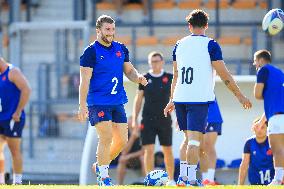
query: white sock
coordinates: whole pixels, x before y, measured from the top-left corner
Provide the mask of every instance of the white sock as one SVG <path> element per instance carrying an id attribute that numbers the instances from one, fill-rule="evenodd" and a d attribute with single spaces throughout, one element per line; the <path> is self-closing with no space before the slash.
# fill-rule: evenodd
<path id="1" fill-rule="evenodd" d="M 22 174 L 13 174 L 13 184 L 22 184 Z"/>
<path id="2" fill-rule="evenodd" d="M 108 171 L 109 167 L 109 165 L 100 165 L 102 166 L 98 166 L 100 172 L 100 176 L 103 178 L 109 177 Z"/>
<path id="3" fill-rule="evenodd" d="M 208 169 L 207 175 L 207 179 L 210 181 L 214 181 L 215 171 L 215 169 Z"/>
<path id="4" fill-rule="evenodd" d="M 275 174 L 274 179 L 278 181 L 282 181 L 284 174 L 284 167 L 275 167 Z"/>
<path id="5" fill-rule="evenodd" d="M 196 179 L 197 165 L 188 165 L 188 180 L 191 181 L 195 181 Z"/>
<path id="6" fill-rule="evenodd" d="M 187 161 L 180 161 L 180 176 L 182 177 L 187 176 L 187 169 L 188 165 Z"/>
<path id="7" fill-rule="evenodd" d="M 207 179 L 207 172 L 203 172 L 202 175 L 202 179 L 203 181 Z"/>
<path id="8" fill-rule="evenodd" d="M 0 173 L 0 184 L 5 184 L 5 173 Z"/>

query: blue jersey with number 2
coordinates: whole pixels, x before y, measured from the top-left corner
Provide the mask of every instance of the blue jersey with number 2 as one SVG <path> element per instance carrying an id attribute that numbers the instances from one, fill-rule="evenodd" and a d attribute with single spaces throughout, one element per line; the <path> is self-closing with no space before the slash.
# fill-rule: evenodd
<path id="1" fill-rule="evenodd" d="M 87 102 L 88 106 L 97 105 L 115 105 L 124 104 L 128 102 L 127 98 L 126 93 L 123 86 L 123 70 L 124 62 L 129 62 L 129 54 L 128 50 L 125 45 L 115 41 L 114 40 L 109 48 L 101 44 L 97 41 L 88 46 L 85 50 L 83 54 L 80 58 L 80 66 L 93 68 L 92 76 L 90 82 L 89 90 L 87 98 Z"/>

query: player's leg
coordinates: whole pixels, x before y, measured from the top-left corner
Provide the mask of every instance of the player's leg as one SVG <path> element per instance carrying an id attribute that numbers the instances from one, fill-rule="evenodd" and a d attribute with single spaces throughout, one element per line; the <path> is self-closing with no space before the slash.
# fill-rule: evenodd
<path id="1" fill-rule="evenodd" d="M 6 142 L 6 137 L 2 134 L 0 134 L 0 184 L 5 184 L 5 164 L 4 149 Z"/>
<path id="2" fill-rule="evenodd" d="M 269 184 L 274 185 L 280 185 L 283 180 L 284 174 L 284 147 L 283 149 L 284 143 L 284 115 L 282 114 L 272 116 L 269 120 L 268 125 L 269 142 L 273 153 L 273 156 L 275 172 L 275 173 L 273 181 Z"/>
<path id="3" fill-rule="evenodd" d="M 208 156 L 205 151 L 206 146 L 205 145 L 205 139 L 206 135 L 204 135 L 204 137 L 201 143 L 200 148 L 200 155 L 199 153 L 200 159 L 199 163 L 200 169 L 200 171 L 202 175 L 202 179 L 203 181 L 207 178 L 208 164 Z"/>
<path id="4" fill-rule="evenodd" d="M 123 149 L 127 143 L 128 139 L 128 127 L 127 123 L 112 123 L 112 135 L 113 137 L 112 142 L 110 148 L 110 159 L 111 161 L 115 159 Z"/>
<path id="5" fill-rule="evenodd" d="M 147 174 L 154 169 L 154 152 L 156 133 L 157 133 L 153 123 L 153 121 L 147 119 L 143 119 L 141 123 L 141 139 L 142 145 L 144 152 L 144 161 L 145 173 Z"/>
<path id="6" fill-rule="evenodd" d="M 144 178 L 146 175 L 145 168 L 144 159 L 144 154 L 139 157 L 141 168 L 141 174 Z"/>
<path id="7" fill-rule="evenodd" d="M 163 145 L 162 148 L 162 152 L 163 150 L 165 164 L 167 173 L 168 173 L 170 183 L 169 181 L 168 185 L 171 186 L 169 185 L 174 185 L 176 184 L 174 180 L 174 169 L 175 171 L 174 163 L 174 159 L 173 155 L 172 146 L 167 146 Z"/>
<path id="8" fill-rule="evenodd" d="M 160 145 L 162 146 L 162 150 L 164 155 L 165 166 L 170 180 L 167 185 L 176 185 L 175 181 L 174 180 L 174 160 L 172 148 L 172 123 L 171 119 L 166 118 L 166 119 L 161 120 L 157 121 L 160 122 L 157 124 L 158 128 L 157 127 L 159 142 L 160 140 Z"/>
<path id="9" fill-rule="evenodd" d="M 145 144 L 144 146 L 143 144 L 144 154 L 144 159 L 145 173 L 147 174 L 152 171 L 154 170 L 154 155 L 155 145 L 153 144 Z"/>
<path id="10" fill-rule="evenodd" d="M 11 153 L 12 158 L 13 172 L 13 184 L 22 184 L 22 180 L 23 164 L 21 149 L 21 138 L 15 138 L 7 137 L 7 143 Z"/>
<path id="11" fill-rule="evenodd" d="M 274 184 L 279 183 L 279 184 L 283 181 L 284 173 L 284 150 L 283 145 L 284 147 L 284 134 L 270 134 L 269 137 L 269 142 L 273 153 L 274 165 L 275 171 L 275 175 L 273 180 Z"/>
<path id="12" fill-rule="evenodd" d="M 124 178 L 126 173 L 126 166 L 128 159 L 126 159 L 126 155 L 121 155 L 119 158 L 117 170 L 117 179 L 118 185 L 122 185 L 123 183 Z"/>
<path id="13" fill-rule="evenodd" d="M 123 105 L 118 105 L 116 106 L 115 106 L 113 111 L 112 114 L 112 134 L 113 138 L 110 149 L 110 160 L 112 160 L 116 158 L 123 149 L 127 143 L 128 139 L 128 128 L 127 119 L 124 107 Z"/>
<path id="14" fill-rule="evenodd" d="M 206 179 L 207 179 L 211 182 L 208 184 L 214 184 L 215 170 L 217 158 L 215 147 L 216 142 L 218 134 L 216 133 L 218 132 L 207 132 L 205 135 L 204 139 L 205 153 L 207 156 L 207 170 Z"/>
<path id="15" fill-rule="evenodd" d="M 175 104 L 175 109 L 177 117 L 178 126 L 180 130 L 184 132 L 184 139 L 180 146 L 180 173 L 177 182 L 177 186 L 186 186 L 187 184 L 188 177 L 187 176 L 187 172 L 188 164 L 186 158 L 186 154 L 188 141 L 188 137 L 186 132 L 187 128 L 187 118 L 186 105 L 182 104 Z"/>
<path id="16" fill-rule="evenodd" d="M 110 161 L 110 148 L 112 141 L 112 131 L 111 133 L 112 125 L 111 127 L 112 123 L 111 121 L 103 121 L 96 124 L 96 128 L 98 136 L 97 156 L 97 161 L 99 170 L 102 178 L 108 177 L 108 169 Z"/>
<path id="17" fill-rule="evenodd" d="M 188 143 L 187 152 L 188 172 L 188 176 L 189 184 L 192 185 L 200 185 L 198 184 L 196 179 L 197 165 L 199 161 L 200 147 L 201 142 L 202 144 L 203 137 L 203 133 L 205 133 L 205 130 L 207 122 L 208 108 L 208 104 L 202 104 L 198 105 L 187 105 L 187 125 L 188 131 L 187 129 Z"/>
<path id="18" fill-rule="evenodd" d="M 13 169 L 13 184 L 22 184 L 22 180 L 23 164 L 21 149 L 21 141 L 22 131 L 24 127 L 25 123 L 25 119 L 22 118 L 19 122 L 9 121 L 9 123 L 8 127 L 5 127 L 4 133 L 6 137 L 6 139 L 10 152 L 11 152 Z"/>

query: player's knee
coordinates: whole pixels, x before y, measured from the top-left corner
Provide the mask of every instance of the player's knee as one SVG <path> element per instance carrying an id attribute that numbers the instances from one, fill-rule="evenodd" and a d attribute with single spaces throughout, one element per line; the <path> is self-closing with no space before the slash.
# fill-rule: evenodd
<path id="1" fill-rule="evenodd" d="M 188 143 L 188 149 L 191 150 L 198 150 L 200 146 L 200 142 L 196 140 L 189 140 Z"/>
<path id="2" fill-rule="evenodd" d="M 110 145 L 112 142 L 112 136 L 111 135 L 107 135 L 105 136 L 100 136 L 99 139 L 99 143 L 103 145 Z"/>
<path id="3" fill-rule="evenodd" d="M 151 156 L 154 155 L 154 148 L 149 148 L 151 147 L 147 148 L 147 146 L 144 150 L 144 151 L 148 156 L 151 155 Z"/>

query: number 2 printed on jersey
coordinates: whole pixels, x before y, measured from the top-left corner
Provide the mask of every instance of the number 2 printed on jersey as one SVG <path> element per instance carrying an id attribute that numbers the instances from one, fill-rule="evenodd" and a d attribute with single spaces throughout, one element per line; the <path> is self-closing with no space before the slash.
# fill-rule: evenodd
<path id="1" fill-rule="evenodd" d="M 117 94 L 116 88 L 118 83 L 118 80 L 115 76 L 112 80 L 112 83 L 115 83 L 112 89 L 111 94 Z"/>

